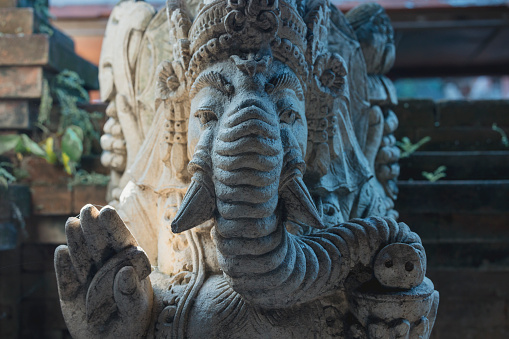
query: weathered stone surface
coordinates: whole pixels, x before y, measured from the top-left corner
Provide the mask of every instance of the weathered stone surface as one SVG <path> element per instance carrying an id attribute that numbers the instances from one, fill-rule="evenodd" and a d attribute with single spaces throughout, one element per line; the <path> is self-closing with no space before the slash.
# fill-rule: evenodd
<path id="1" fill-rule="evenodd" d="M 399 153 L 393 135 L 399 122 L 391 109 L 397 102 L 393 85 L 384 75 L 394 61 L 394 46 L 389 19 L 380 5 L 368 4 L 354 9 L 346 17 L 325 1 L 310 2 L 303 6 L 290 2 L 238 1 L 220 0 L 199 4 L 168 0 L 168 21 L 164 20 L 165 8 L 158 12 L 145 2 L 123 1 L 114 8 L 106 32 L 100 65 L 101 97 L 109 103 L 102 140 L 102 163 L 112 171 L 111 198 L 119 212 L 108 205 L 100 210 L 89 204 L 81 209 L 79 218 L 70 218 L 66 224 L 67 245 L 56 248 L 55 267 L 62 310 L 71 334 L 78 338 L 130 337 L 189 338 L 334 338 L 430 338 L 440 298 L 426 274 L 426 255 L 420 239 L 407 225 L 393 220 Z"/>
<path id="2" fill-rule="evenodd" d="M 0 67 L 0 98 L 16 98 L 31 99 L 40 98 L 42 94 L 43 72 L 42 67 Z"/>
<path id="3" fill-rule="evenodd" d="M 0 25 L 0 33 L 7 34 L 23 34 L 28 35 L 34 33 L 34 14 L 32 8 L 0 8 L 0 17 L 2 18 L 2 22 Z"/>

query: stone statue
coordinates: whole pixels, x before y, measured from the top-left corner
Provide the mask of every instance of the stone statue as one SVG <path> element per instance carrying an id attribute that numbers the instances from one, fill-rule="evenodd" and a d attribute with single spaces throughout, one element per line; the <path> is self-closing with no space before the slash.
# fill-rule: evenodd
<path id="1" fill-rule="evenodd" d="M 59 246 L 54 257 L 63 315 L 74 338 L 137 337 L 176 338 L 428 338 L 436 316 L 439 295 L 426 275 L 426 256 L 419 237 L 404 224 L 394 221 L 398 155 L 392 134 L 398 122 L 389 107 L 396 100 L 389 80 L 382 75 L 392 64 L 394 53 L 390 23 L 379 5 L 363 5 L 344 16 L 327 1 L 243 0 L 190 1 L 172 0 L 159 12 L 143 1 L 121 1 L 112 12 L 106 32 L 100 66 L 101 95 L 109 104 L 103 139 L 103 163 L 112 169 L 111 204 L 99 211 L 93 205 L 84 206 L 78 218 L 70 218 L 66 224 L 67 246 Z"/>

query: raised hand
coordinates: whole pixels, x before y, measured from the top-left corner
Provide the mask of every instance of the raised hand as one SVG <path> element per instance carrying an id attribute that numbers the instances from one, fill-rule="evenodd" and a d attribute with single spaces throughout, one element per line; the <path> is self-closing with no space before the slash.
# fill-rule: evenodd
<path id="1" fill-rule="evenodd" d="M 92 205 L 87 205 L 80 211 L 80 218 L 69 218 L 65 226 L 68 245 L 59 246 L 55 252 L 55 267 L 61 304 L 65 321 L 73 338 L 106 338 L 110 337 L 139 338 L 146 334 L 151 316 L 153 297 L 151 282 L 148 276 L 151 271 L 150 263 L 145 253 L 140 247 L 115 210 L 109 206 L 102 208 L 100 212 Z"/>

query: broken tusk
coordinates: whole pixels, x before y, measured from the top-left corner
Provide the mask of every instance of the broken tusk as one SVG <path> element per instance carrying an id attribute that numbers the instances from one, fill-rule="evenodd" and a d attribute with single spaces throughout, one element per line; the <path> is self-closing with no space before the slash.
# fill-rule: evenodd
<path id="1" fill-rule="evenodd" d="M 181 205 L 175 217 L 172 222 L 171 227 L 173 233 L 180 233 L 186 231 L 195 227 L 210 219 L 214 216 L 214 212 L 216 208 L 214 191 L 210 186 L 205 184 L 204 174 L 200 171 L 197 171 L 193 177 L 190 185 L 185 195 Z"/>
<path id="2" fill-rule="evenodd" d="M 302 223 L 306 225 L 320 229 L 326 228 L 325 227 L 308 190 L 300 176 L 294 176 L 282 187 L 281 194 L 281 198 L 284 202 L 288 215 L 289 219 Z"/>

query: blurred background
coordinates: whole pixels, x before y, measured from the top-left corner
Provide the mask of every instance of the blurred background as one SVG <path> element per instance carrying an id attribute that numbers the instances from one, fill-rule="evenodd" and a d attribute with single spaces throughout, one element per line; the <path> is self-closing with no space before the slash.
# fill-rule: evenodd
<path id="1" fill-rule="evenodd" d="M 388 76 L 395 84 L 400 101 L 392 108 L 399 118 L 399 128 L 395 134 L 401 151 L 398 200 L 396 206 L 401 219 L 421 236 L 428 255 L 428 273 L 441 297 L 433 339 L 507 339 L 509 335 L 509 0 L 378 0 L 391 18 L 395 32 L 396 62 Z M 99 139 L 106 119 L 106 104 L 99 100 L 97 70 L 103 39 L 110 12 L 118 0 L 35 0 L 0 0 L 0 338 L 69 338 L 60 310 L 53 266 L 53 254 L 56 247 L 66 242 L 64 227 L 67 217 L 77 215 L 85 203 L 105 205 L 109 171 L 100 164 L 101 150 Z M 343 13 L 366 1 L 332 0 Z M 165 1 L 148 1 L 159 9 Z"/>
<path id="2" fill-rule="evenodd" d="M 505 6 L 508 0 L 382 0 L 378 2 L 384 6 L 392 20 L 396 35 L 397 55 L 396 65 L 390 75 L 394 78 L 399 97 L 443 99 L 494 99 L 509 98 L 509 84 L 508 69 L 509 51 L 507 47 L 509 36 L 507 29 L 507 12 Z M 54 17 L 53 24 L 75 40 L 77 53 L 95 64 L 98 63 L 103 36 L 109 14 L 117 0 L 50 0 L 51 12 Z M 346 11 L 365 1 L 336 0 L 332 1 L 342 10 Z M 157 6 L 162 6 L 164 1 L 150 1 Z"/>

